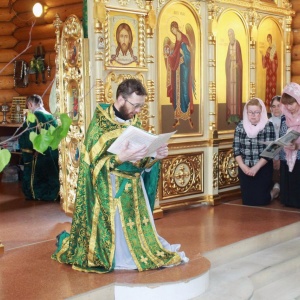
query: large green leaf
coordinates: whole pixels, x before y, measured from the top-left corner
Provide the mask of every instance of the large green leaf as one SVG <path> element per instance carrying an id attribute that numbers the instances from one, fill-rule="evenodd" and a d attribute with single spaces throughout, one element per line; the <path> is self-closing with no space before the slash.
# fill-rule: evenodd
<path id="1" fill-rule="evenodd" d="M 67 115 L 69 114 L 64 113 L 60 115 L 60 116 L 62 131 L 60 134 L 63 138 L 67 136 L 71 123 L 72 123 L 72 119 Z"/>
<path id="2" fill-rule="evenodd" d="M 11 157 L 11 153 L 6 149 L 0 149 L 0 172 L 2 172 L 2 171 L 9 162 Z"/>
<path id="3" fill-rule="evenodd" d="M 72 122 L 72 119 L 66 114 L 62 114 L 60 115 L 61 125 L 57 127 L 56 127 L 54 131 L 52 132 L 53 138 L 52 142 L 51 142 L 50 146 L 53 150 L 58 148 L 59 144 L 63 138 L 64 138 L 67 136 L 69 128 Z"/>
<path id="4" fill-rule="evenodd" d="M 35 150 L 43 154 L 50 146 L 54 150 L 58 148 L 58 146 L 62 139 L 66 137 L 68 133 L 72 120 L 65 112 L 59 116 L 61 124 L 57 127 L 50 125 L 48 129 L 43 128 L 45 124 L 41 123 L 37 125 L 39 129 L 39 134 L 34 131 L 30 132 L 29 138 L 31 141 Z M 6 149 L 0 149 L 0 173 L 9 162 L 11 157 L 11 153 Z M 26 121 L 32 123 L 37 122 L 36 118 L 34 114 L 30 112 L 27 113 Z"/>
<path id="5" fill-rule="evenodd" d="M 42 128 L 40 130 L 40 134 L 33 132 L 30 133 L 29 137 L 33 145 L 33 148 L 37 151 L 41 153 L 43 153 L 47 150 L 53 139 L 54 138 L 50 131 Z"/>
<path id="6" fill-rule="evenodd" d="M 49 146 L 54 150 L 58 148 L 60 141 L 64 138 L 61 135 L 62 130 L 63 130 L 61 126 L 57 127 L 56 127 L 54 132 L 52 133 L 53 135 L 53 139 L 50 145 Z"/>
<path id="7" fill-rule="evenodd" d="M 28 112 L 26 118 L 27 122 L 33 123 L 36 122 L 36 118 L 34 114 L 30 112 Z"/>

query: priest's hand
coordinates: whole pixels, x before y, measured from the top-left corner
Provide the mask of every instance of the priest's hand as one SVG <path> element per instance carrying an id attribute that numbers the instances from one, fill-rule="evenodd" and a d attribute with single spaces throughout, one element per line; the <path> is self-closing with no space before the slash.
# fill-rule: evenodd
<path id="1" fill-rule="evenodd" d="M 298 143 L 297 143 L 294 141 L 290 143 L 286 146 L 284 146 L 284 149 L 290 150 L 292 151 L 299 150 L 299 146 Z"/>
<path id="2" fill-rule="evenodd" d="M 157 159 L 162 159 L 168 156 L 168 145 L 166 144 L 157 149 L 156 153 L 157 153 L 155 157 Z"/>
<path id="3" fill-rule="evenodd" d="M 131 149 L 129 147 L 129 141 L 126 141 L 123 146 L 119 154 L 118 155 L 118 159 L 120 162 L 131 161 L 131 162 L 135 162 L 144 158 L 148 150 L 147 146 L 145 145 Z"/>

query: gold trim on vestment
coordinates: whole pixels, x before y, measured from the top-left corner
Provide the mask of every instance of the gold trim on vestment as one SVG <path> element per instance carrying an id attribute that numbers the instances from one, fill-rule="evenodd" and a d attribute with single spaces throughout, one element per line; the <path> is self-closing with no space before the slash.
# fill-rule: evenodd
<path id="1" fill-rule="evenodd" d="M 112 139 L 116 139 L 121 134 L 124 129 L 118 129 L 111 131 L 102 135 L 98 141 L 91 149 L 89 153 L 90 160 L 92 161 L 98 156 L 101 154 L 101 149 L 106 151 L 108 149 L 106 149 L 102 146 L 108 141 Z"/>
<path id="2" fill-rule="evenodd" d="M 84 154 L 84 158 L 83 159 L 86 164 L 90 165 L 90 159 L 89 154 L 86 150 L 86 148 L 84 144 L 82 144 L 81 149 L 81 153 Z"/>
<path id="3" fill-rule="evenodd" d="M 110 157 L 109 156 L 100 160 L 99 161 L 97 164 L 98 165 L 95 165 L 92 176 L 93 176 L 93 185 L 95 185 L 97 180 L 97 178 L 99 174 L 99 173 L 108 160 L 110 160 Z"/>
<path id="4" fill-rule="evenodd" d="M 136 222 L 138 225 L 138 232 L 142 247 L 143 247 L 143 249 L 147 255 L 155 264 L 155 265 L 160 266 L 164 264 L 164 262 L 165 261 L 161 260 L 151 253 L 148 244 L 146 240 L 143 232 L 142 227 L 140 216 L 139 206 L 138 199 L 138 195 L 137 191 L 138 187 L 137 185 L 142 183 L 140 181 L 136 181 L 135 183 L 134 181 L 134 193 L 135 205 L 135 209 L 138 213 L 136 215 Z M 166 251 L 161 244 L 158 239 L 156 234 L 155 233 L 155 237 L 157 241 L 159 246 Z M 152 224 L 149 225 L 152 227 L 153 227 Z M 152 228 L 153 232 L 155 230 Z M 145 201 L 147 201 L 146 198 Z"/>
<path id="5" fill-rule="evenodd" d="M 29 149 L 21 149 L 22 152 L 26 153 L 33 154 L 33 150 Z"/>
<path id="6" fill-rule="evenodd" d="M 115 242 L 115 234 L 116 236 L 115 227 L 115 217 L 117 206 L 118 208 L 119 199 L 114 198 L 113 195 L 111 177 L 110 173 L 109 176 L 109 180 L 108 178 L 109 188 L 109 200 L 110 205 L 111 229 L 112 238 L 111 243 L 111 249 L 114 249 L 110 253 L 109 261 L 111 266 L 113 266 L 113 262 L 115 254 L 115 247 L 116 249 Z M 116 179 L 115 181 L 115 192 L 116 194 L 120 187 L 119 184 L 119 183 Z"/>
<path id="7" fill-rule="evenodd" d="M 95 201 L 92 214 L 93 214 L 92 223 L 91 234 L 89 244 L 88 257 L 87 255 L 88 262 L 88 266 L 92 267 L 96 266 L 94 263 L 94 251 L 96 244 L 96 240 L 98 225 L 98 221 L 100 209 L 100 199 L 98 193 L 95 193 L 94 191 Z"/>
<path id="8" fill-rule="evenodd" d="M 30 185 L 31 191 L 33 198 L 34 199 L 35 199 L 34 186 L 33 188 L 34 181 L 35 169 L 37 160 L 37 156 L 33 156 L 32 163 L 32 169 L 31 176 Z"/>
<path id="9" fill-rule="evenodd" d="M 66 253 L 69 247 L 69 237 L 68 237 L 64 239 L 60 251 L 58 251 L 56 255 L 58 260 L 61 263 L 65 263 L 61 261 L 60 258 L 62 254 Z"/>

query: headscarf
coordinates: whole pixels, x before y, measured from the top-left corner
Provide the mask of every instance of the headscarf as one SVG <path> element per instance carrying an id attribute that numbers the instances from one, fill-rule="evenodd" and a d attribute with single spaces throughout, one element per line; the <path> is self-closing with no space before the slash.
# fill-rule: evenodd
<path id="1" fill-rule="evenodd" d="M 270 105 L 272 106 L 275 101 L 278 101 L 280 106 L 280 114 L 279 116 L 275 116 L 272 111 L 271 114 L 272 115 L 269 119 L 269 121 L 273 123 L 275 131 L 276 139 L 280 138 L 279 137 L 279 133 L 281 122 L 282 110 L 282 106 L 280 102 L 281 96 L 277 96 L 277 95 L 272 98 L 271 103 Z"/>
<path id="2" fill-rule="evenodd" d="M 298 111 L 296 115 L 292 115 L 288 110 L 286 107 L 286 105 L 282 104 L 282 111 L 285 116 L 286 120 L 286 123 L 288 127 L 288 131 L 293 130 L 300 132 L 300 108 Z M 283 90 L 283 93 L 285 93 L 293 97 L 297 102 L 300 106 L 300 85 L 296 83 L 292 82 L 286 86 Z M 298 150 L 294 150 L 284 149 L 284 150 L 286 154 L 286 158 L 290 173 L 293 170 L 297 156 L 297 154 Z M 297 141 L 298 145 L 300 142 L 300 138 L 298 138 Z"/>
<path id="3" fill-rule="evenodd" d="M 279 138 L 279 133 L 281 122 L 281 115 L 279 116 L 274 116 L 273 113 L 269 120 L 273 123 L 275 131 L 276 137 L 276 139 Z"/>
<path id="4" fill-rule="evenodd" d="M 253 98 L 258 100 L 260 104 L 262 109 L 261 113 L 260 120 L 256 125 L 252 125 L 248 118 L 248 115 L 247 110 L 248 104 L 251 99 L 245 104 L 243 112 L 243 126 L 245 130 L 248 137 L 251 138 L 256 138 L 259 132 L 259 131 L 263 130 L 268 121 L 268 117 L 267 112 L 265 105 L 262 100 L 258 98 Z"/>

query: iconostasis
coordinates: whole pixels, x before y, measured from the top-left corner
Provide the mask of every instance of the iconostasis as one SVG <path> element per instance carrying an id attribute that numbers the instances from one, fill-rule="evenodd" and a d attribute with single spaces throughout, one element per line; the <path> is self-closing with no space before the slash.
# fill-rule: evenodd
<path id="1" fill-rule="evenodd" d="M 81 124 L 80 115 L 84 116 L 81 129 L 83 133 L 98 102 L 114 103 L 117 85 L 124 79 L 133 77 L 141 80 L 148 92 L 146 104 L 140 114 L 144 129 L 153 133 L 163 133 L 177 130 L 169 144 L 169 157 L 163 160 L 156 208 L 161 210 L 205 202 L 216 204 L 221 200 L 232 199 L 240 194 L 237 173 L 237 165 L 232 154 L 232 140 L 235 127 L 241 118 L 244 104 L 252 97 L 260 97 L 269 108 L 270 98 L 280 93 L 286 83 L 290 81 L 291 47 L 291 24 L 294 13 L 288 0 L 276 1 L 244 1 L 222 0 L 218 1 L 150 0 L 85 0 L 83 25 L 85 38 L 69 38 L 67 52 L 69 56 L 68 71 L 70 75 L 67 80 L 65 103 L 72 106 L 78 100 L 79 115 L 74 117 L 74 126 Z M 88 83 L 81 78 L 86 64 L 88 67 Z M 80 101 L 87 104 L 80 113 Z M 74 143 L 70 142 L 73 153 L 77 149 Z M 84 51 L 84 43 L 88 44 L 86 51 Z"/>

